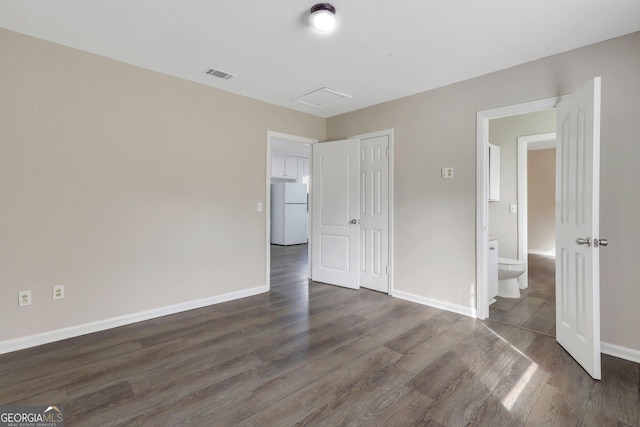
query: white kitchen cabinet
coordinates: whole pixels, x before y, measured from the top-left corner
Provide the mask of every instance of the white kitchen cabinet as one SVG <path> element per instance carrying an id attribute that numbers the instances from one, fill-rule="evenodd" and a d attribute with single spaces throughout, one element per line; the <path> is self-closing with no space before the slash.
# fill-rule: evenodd
<path id="1" fill-rule="evenodd" d="M 488 284 L 489 302 L 490 304 L 495 301 L 495 298 L 498 294 L 498 262 L 499 264 L 498 255 L 499 246 L 497 240 L 489 240 L 488 263 Z"/>
<path id="2" fill-rule="evenodd" d="M 300 158 L 298 161 L 298 175 L 297 182 L 302 183 L 308 184 L 309 180 L 308 181 L 309 175 L 309 160 L 307 159 Z"/>
<path id="3" fill-rule="evenodd" d="M 298 175 L 298 159 L 293 157 L 276 156 L 272 156 L 271 169 L 271 178 L 297 179 Z"/>
<path id="4" fill-rule="evenodd" d="M 290 179 L 297 179 L 298 175 L 298 160 L 297 158 L 285 157 L 285 178 Z"/>
<path id="5" fill-rule="evenodd" d="M 488 201 L 500 201 L 500 148 L 502 147 L 493 144 L 489 144 L 489 194 Z"/>
<path id="6" fill-rule="evenodd" d="M 278 178 L 283 178 L 285 173 L 285 158 L 278 156 L 272 156 L 271 161 L 271 177 Z"/>
<path id="7" fill-rule="evenodd" d="M 303 168 L 303 163 L 304 163 L 303 159 L 299 159 L 297 163 L 297 182 L 302 183 L 303 183 L 303 179 L 305 175 Z"/>

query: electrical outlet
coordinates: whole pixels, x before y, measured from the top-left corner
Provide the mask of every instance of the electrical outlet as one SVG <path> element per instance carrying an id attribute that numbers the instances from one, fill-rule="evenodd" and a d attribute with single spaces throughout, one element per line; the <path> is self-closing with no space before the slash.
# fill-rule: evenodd
<path id="1" fill-rule="evenodd" d="M 53 300 L 57 300 L 65 298 L 64 297 L 64 285 L 56 285 L 54 286 L 53 287 Z"/>
<path id="2" fill-rule="evenodd" d="M 449 179 L 454 177 L 453 168 L 454 167 L 447 167 L 441 169 L 441 177 L 444 179 Z"/>
<path id="3" fill-rule="evenodd" d="M 26 305 L 31 305 L 32 301 L 31 291 L 20 291 L 19 294 L 19 307 L 28 306 Z"/>

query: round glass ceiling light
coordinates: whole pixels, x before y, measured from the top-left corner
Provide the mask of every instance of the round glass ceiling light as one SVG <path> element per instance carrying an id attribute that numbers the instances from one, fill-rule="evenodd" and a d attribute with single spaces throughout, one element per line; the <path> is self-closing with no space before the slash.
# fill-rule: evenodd
<path id="1" fill-rule="evenodd" d="M 327 3 L 321 3 L 314 5 L 311 9 L 310 18 L 309 18 L 311 26 L 318 31 L 323 32 L 328 32 L 332 31 L 335 27 L 336 23 L 335 8 L 331 4 Z"/>

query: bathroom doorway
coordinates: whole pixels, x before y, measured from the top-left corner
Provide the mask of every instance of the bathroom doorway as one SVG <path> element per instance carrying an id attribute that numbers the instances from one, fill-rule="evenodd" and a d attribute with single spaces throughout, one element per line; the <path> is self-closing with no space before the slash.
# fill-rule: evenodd
<path id="1" fill-rule="evenodd" d="M 489 221 L 490 171 L 489 133 L 490 120 L 522 115 L 556 108 L 558 120 L 556 163 L 555 243 L 558 254 L 555 264 L 556 290 L 556 341 L 595 379 L 601 379 L 600 304 L 599 247 L 608 245 L 605 238 L 603 246 L 599 234 L 600 128 L 601 106 L 601 77 L 594 77 L 574 92 L 563 96 L 487 110 L 477 111 L 476 228 L 476 296 L 477 318 L 488 319 L 490 310 L 489 267 L 495 267 L 495 273 L 503 272 L 502 277 L 509 282 L 515 281 L 518 290 L 517 278 L 524 273 L 524 261 L 514 261 L 515 266 L 512 270 L 509 263 L 500 263 L 496 256 L 491 256 L 493 262 L 489 263 Z M 498 288 L 505 282 L 498 280 Z"/>
<path id="2" fill-rule="evenodd" d="M 555 336 L 555 141 L 556 113 L 554 108 L 529 113 L 489 120 L 489 143 L 500 147 L 500 198 L 488 203 L 489 235 L 497 238 L 500 261 L 510 260 L 524 263 L 525 273 L 518 277 L 519 297 L 515 298 L 498 294 L 490 305 L 488 316 L 491 320 L 548 335 Z"/>

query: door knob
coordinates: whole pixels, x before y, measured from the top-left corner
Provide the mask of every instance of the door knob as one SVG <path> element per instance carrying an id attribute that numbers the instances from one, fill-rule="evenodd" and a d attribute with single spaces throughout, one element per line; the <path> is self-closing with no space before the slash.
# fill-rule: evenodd
<path id="1" fill-rule="evenodd" d="M 582 245 L 591 246 L 591 241 L 590 237 L 585 237 L 587 238 L 576 238 L 576 244 L 578 245 Z"/>
<path id="2" fill-rule="evenodd" d="M 356 219 L 352 219 L 350 222 L 350 224 L 357 224 L 357 220 Z"/>
<path id="3" fill-rule="evenodd" d="M 608 246 L 608 240 L 606 239 L 595 239 L 594 237 L 594 247 L 597 247 L 601 246 L 605 247 Z"/>

